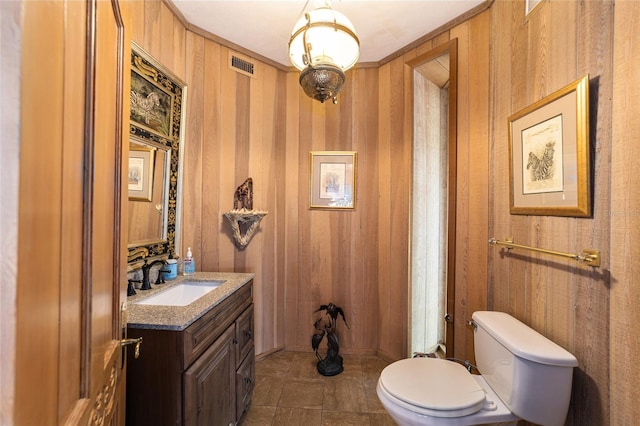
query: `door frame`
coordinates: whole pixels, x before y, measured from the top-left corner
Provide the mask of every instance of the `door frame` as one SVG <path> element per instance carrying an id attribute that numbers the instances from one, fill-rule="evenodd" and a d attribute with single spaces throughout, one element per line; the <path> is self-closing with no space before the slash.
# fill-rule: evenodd
<path id="1" fill-rule="evenodd" d="M 410 106 L 411 127 L 410 127 L 412 146 L 414 139 L 414 117 L 415 105 L 413 72 L 416 68 L 444 54 L 449 52 L 448 135 L 448 183 L 447 240 L 447 280 L 446 313 L 451 318 L 447 320 L 446 335 L 445 356 L 450 357 L 454 353 L 455 317 L 455 282 L 456 260 L 457 176 L 457 108 L 458 86 L 458 38 L 454 38 L 405 63 L 409 69 L 406 73 L 412 99 Z M 408 307 L 408 328 L 407 351 L 411 357 L 411 325 L 412 311 L 411 306 L 412 282 L 410 268 L 409 272 L 408 291 L 409 296 Z M 411 269 L 411 253 L 410 251 L 409 264 Z M 412 228 L 412 218 L 409 224 Z"/>

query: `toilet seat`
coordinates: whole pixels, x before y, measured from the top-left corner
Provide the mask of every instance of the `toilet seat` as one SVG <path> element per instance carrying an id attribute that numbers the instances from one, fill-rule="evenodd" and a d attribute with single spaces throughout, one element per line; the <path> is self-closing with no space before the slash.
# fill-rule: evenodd
<path id="1" fill-rule="evenodd" d="M 400 405 L 416 413 L 436 417 L 462 417 L 478 412 L 485 402 L 485 391 L 463 366 L 454 362 L 441 359 L 427 358 L 409 358 L 392 363 L 382 371 L 379 381 L 380 387 Z"/>

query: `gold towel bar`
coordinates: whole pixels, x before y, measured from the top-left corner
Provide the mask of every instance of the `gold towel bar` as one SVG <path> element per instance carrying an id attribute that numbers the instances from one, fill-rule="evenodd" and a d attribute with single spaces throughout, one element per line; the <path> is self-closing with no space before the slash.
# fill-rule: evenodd
<path id="1" fill-rule="evenodd" d="M 503 241 L 492 238 L 487 242 L 491 245 L 499 245 L 504 246 L 508 249 L 519 248 L 543 253 L 572 259 L 580 263 L 583 263 L 593 267 L 598 267 L 601 265 L 600 260 L 600 251 L 591 249 L 585 249 L 579 254 L 567 253 L 545 249 L 523 245 L 513 243 L 513 238 L 508 238 Z"/>

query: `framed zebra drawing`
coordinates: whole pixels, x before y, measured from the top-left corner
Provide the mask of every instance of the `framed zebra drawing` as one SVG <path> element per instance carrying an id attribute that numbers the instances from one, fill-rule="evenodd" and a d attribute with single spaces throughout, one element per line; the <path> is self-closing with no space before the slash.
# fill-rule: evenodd
<path id="1" fill-rule="evenodd" d="M 589 144 L 589 76 L 587 75 L 509 117 L 510 199 L 510 214 L 586 217 L 591 217 L 590 151 Z"/>

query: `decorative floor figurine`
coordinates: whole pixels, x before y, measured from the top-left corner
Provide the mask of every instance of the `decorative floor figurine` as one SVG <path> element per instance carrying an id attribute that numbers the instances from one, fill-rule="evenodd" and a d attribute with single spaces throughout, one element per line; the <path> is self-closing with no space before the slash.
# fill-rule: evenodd
<path id="1" fill-rule="evenodd" d="M 327 305 L 322 305 L 314 312 L 324 311 L 329 318 L 329 322 L 324 321 L 324 317 L 320 317 L 314 324 L 315 331 L 312 337 L 312 346 L 318 359 L 317 368 L 320 374 L 326 376 L 335 376 L 343 371 L 343 359 L 339 354 L 339 342 L 336 333 L 336 319 L 339 314 L 349 329 L 342 307 L 335 306 L 332 302 Z M 319 345 L 326 334 L 328 347 L 326 358 L 322 358 L 319 352 Z"/>

